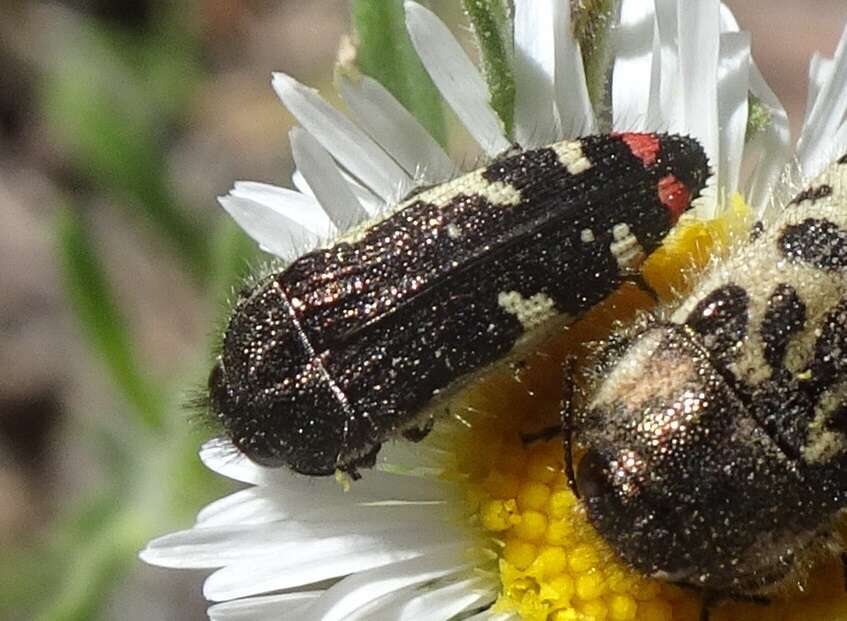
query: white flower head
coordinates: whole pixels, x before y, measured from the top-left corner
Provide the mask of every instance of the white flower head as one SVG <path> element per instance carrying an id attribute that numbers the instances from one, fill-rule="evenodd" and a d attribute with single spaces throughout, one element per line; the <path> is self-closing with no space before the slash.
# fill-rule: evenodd
<path id="1" fill-rule="evenodd" d="M 438 423 L 431 438 L 418 445 L 398 444 L 383 451 L 376 468 L 344 491 L 335 480 L 305 477 L 252 464 L 223 439 L 210 442 L 201 451 L 201 459 L 212 470 L 249 486 L 204 508 L 191 529 L 153 540 L 140 555 L 147 562 L 168 567 L 216 569 L 203 586 L 212 619 L 505 619 L 547 610 L 543 602 L 573 600 L 574 619 L 609 613 L 612 618 L 665 618 L 679 594 L 651 595 L 637 601 L 626 590 L 602 592 L 591 581 L 591 541 L 559 553 L 556 537 L 574 543 L 570 533 L 555 531 L 552 520 L 573 502 L 563 491 L 554 448 L 545 446 L 520 454 L 503 445 L 481 457 L 518 464 L 521 477 L 492 470 L 478 480 L 469 474 L 477 456 L 456 450 L 461 427 L 477 438 L 461 448 L 480 447 L 489 436 L 479 432 L 485 412 Z M 405 2 L 407 26 L 416 51 L 443 97 L 487 157 L 495 157 L 515 143 L 530 148 L 591 132 L 664 131 L 694 135 L 705 148 L 716 178 L 699 209 L 705 218 L 720 213 L 729 198 L 740 193 L 755 214 L 766 210 L 791 161 L 810 177 L 847 147 L 847 31 L 832 59 L 814 57 L 810 71 L 810 91 L 802 135 L 792 153 L 786 113 L 751 59 L 749 33 L 741 32 L 731 12 L 716 0 L 623 0 L 613 38 L 608 108 L 591 101 L 580 46 L 572 34 L 570 9 L 564 0 L 514 0 L 514 128 L 509 136 L 491 105 L 485 80 L 448 29 L 431 11 L 414 2 Z M 284 74 L 274 74 L 272 87 L 301 125 L 290 132 L 296 170 L 292 180 L 297 191 L 253 182 L 239 182 L 219 203 L 264 250 L 285 260 L 392 206 L 418 187 L 440 183 L 456 175 L 458 168 L 444 150 L 381 84 L 367 77 L 340 76 L 338 87 L 350 116 L 329 105 L 316 92 Z M 514 413 L 537 397 L 527 386 L 502 387 Z M 497 537 L 514 526 L 522 534 L 513 541 Z M 504 594 L 507 583 L 526 592 Z M 502 400 L 499 394 L 480 397 L 481 402 Z M 765 120 L 752 123 L 751 111 Z"/>

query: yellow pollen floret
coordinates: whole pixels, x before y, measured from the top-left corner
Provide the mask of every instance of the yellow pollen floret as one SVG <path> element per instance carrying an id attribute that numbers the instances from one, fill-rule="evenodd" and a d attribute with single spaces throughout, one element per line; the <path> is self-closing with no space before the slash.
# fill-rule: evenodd
<path id="1" fill-rule="evenodd" d="M 576 503 L 576 496 L 569 490 L 561 490 L 551 493 L 548 504 L 548 514 L 553 518 L 558 519 L 564 517 L 567 513 Z"/>
<path id="2" fill-rule="evenodd" d="M 636 614 L 638 605 L 633 597 L 626 595 L 613 595 L 609 600 L 609 616 L 612 621 L 630 621 L 634 619 Z"/>
<path id="3" fill-rule="evenodd" d="M 539 541 L 544 537 L 547 527 L 547 519 L 546 515 L 537 511 L 527 511 L 521 514 L 519 522 L 514 526 L 512 530 L 515 535 L 525 540 L 535 542 Z"/>
<path id="4" fill-rule="evenodd" d="M 605 576 L 599 571 L 596 570 L 592 572 L 580 572 L 576 582 L 576 593 L 579 598 L 586 601 L 600 598 L 606 591 L 606 585 Z"/>
<path id="5" fill-rule="evenodd" d="M 517 509 L 517 503 L 513 500 L 489 500 L 482 504 L 480 512 L 482 525 L 484 529 L 493 532 L 505 531 L 520 520 L 516 517 Z"/>
<path id="6" fill-rule="evenodd" d="M 597 599 L 592 599 L 585 602 L 578 606 L 578 610 L 583 614 L 583 618 L 593 619 L 591 620 L 601 621 L 607 618 L 608 614 L 608 607 L 604 601 Z"/>
<path id="7" fill-rule="evenodd" d="M 538 565 L 540 571 L 544 578 L 558 577 L 563 575 L 567 566 L 567 556 L 563 547 L 557 546 L 546 546 L 540 553 L 535 561 Z"/>
<path id="8" fill-rule="evenodd" d="M 597 551 L 590 545 L 582 544 L 575 547 L 574 548 L 570 557 L 569 569 L 576 574 L 582 574 L 598 566 L 598 556 Z"/>
<path id="9" fill-rule="evenodd" d="M 528 481 L 522 485 L 518 493 L 517 500 L 518 507 L 522 510 L 544 511 L 550 497 L 550 490 L 548 486 L 543 483 L 535 481 Z"/>
<path id="10" fill-rule="evenodd" d="M 525 443 L 522 434 L 532 434 L 558 423 L 562 386 L 562 363 L 569 354 L 584 355 L 581 343 L 606 338 L 614 321 L 625 321 L 652 302 L 649 296 L 627 284 L 608 299 L 516 371 L 504 368 L 468 390 L 461 403 L 469 414 L 456 426 L 436 426 L 432 435 L 441 437 L 457 461 L 449 474 L 464 483 L 471 520 L 484 535 L 484 544 L 497 558 L 495 567 L 501 586 L 495 610 L 517 614 L 525 621 L 697 621 L 700 610 L 699 593 L 645 577 L 622 563 L 587 521 L 582 505 L 569 488 L 564 472 L 562 437 Z M 681 224 L 643 266 L 644 275 L 662 299 L 670 299 L 671 291 L 682 291 L 715 254 L 721 254 L 733 239 L 746 237 L 748 209 L 736 196 L 720 219 L 706 222 L 691 219 Z M 837 560 L 815 569 L 804 592 L 776 599 L 768 606 L 740 603 L 722 605 L 712 611 L 712 621 L 817 621 L 847 619 L 847 601 Z"/>
<path id="11" fill-rule="evenodd" d="M 517 536 L 513 536 L 506 540 L 505 546 L 503 552 L 503 558 L 517 569 L 522 570 L 527 568 L 535 561 L 538 550 L 537 546 Z"/>

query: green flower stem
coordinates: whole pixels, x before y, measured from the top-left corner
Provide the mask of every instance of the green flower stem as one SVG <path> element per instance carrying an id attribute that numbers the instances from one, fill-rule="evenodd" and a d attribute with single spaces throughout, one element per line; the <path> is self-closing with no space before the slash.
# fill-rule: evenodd
<path id="1" fill-rule="evenodd" d="M 600 111 L 606 102 L 607 75 L 611 56 L 609 37 L 610 30 L 619 12 L 619 0 L 583 0 L 576 2 L 572 1 L 572 10 L 574 35 L 581 47 L 589 96 L 595 110 Z"/>
<path id="2" fill-rule="evenodd" d="M 483 68 L 491 96 L 490 103 L 502 122 L 507 135 L 512 135 L 515 89 L 513 70 L 513 25 L 511 12 L 506 0 L 463 0 L 463 4 L 470 20 L 480 52 Z"/>

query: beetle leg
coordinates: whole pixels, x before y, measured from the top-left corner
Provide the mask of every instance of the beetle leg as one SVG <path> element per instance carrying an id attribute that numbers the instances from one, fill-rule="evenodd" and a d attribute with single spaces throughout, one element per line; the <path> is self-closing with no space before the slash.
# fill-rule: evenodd
<path id="1" fill-rule="evenodd" d="M 565 362 L 565 368 L 561 417 L 564 449 L 564 464 L 567 481 L 570 488 L 578 499 L 580 496 L 576 485 L 573 459 L 574 405 L 573 407 L 574 387 L 573 379 L 575 362 L 574 356 L 569 356 Z"/>

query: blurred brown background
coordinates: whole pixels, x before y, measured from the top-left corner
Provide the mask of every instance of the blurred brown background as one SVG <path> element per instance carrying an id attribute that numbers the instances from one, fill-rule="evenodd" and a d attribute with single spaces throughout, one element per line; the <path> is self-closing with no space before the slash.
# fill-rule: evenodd
<path id="1" fill-rule="evenodd" d="M 270 72 L 281 69 L 326 91 L 339 38 L 350 27 L 347 0 L 200 0 L 183 2 L 107 0 L 5 0 L 0 7 L 0 432 L 0 555 L 23 542 L 45 538 L 64 509 L 109 480 L 90 430 L 111 429 L 118 443 L 129 441 L 121 435 L 121 411 L 127 407 L 70 309 L 57 251 L 56 221 L 62 209 L 73 209 L 96 248 L 136 349 L 138 365 L 151 371 L 150 381 L 202 382 L 210 334 L 222 302 L 212 283 L 200 283 L 180 261 L 180 245 L 163 239 L 138 207 L 152 187 L 161 184 L 178 205 L 179 215 L 202 235 L 217 236 L 226 223 L 214 199 L 239 178 L 288 184 L 291 167 L 286 135 L 292 121 L 270 88 Z M 752 32 L 758 66 L 789 111 L 795 136 L 804 106 L 808 60 L 816 50 L 830 56 L 847 20 L 845 0 L 737 0 L 729 2 L 743 28 Z M 205 619 L 199 588 L 202 576 L 148 568 L 138 563 L 106 604 L 107 619 Z M 158 175 L 141 184 L 123 178 L 114 161 L 93 166 L 90 154 L 99 133 L 76 126 L 91 121 L 85 108 L 88 96 L 105 85 L 107 109 L 119 109 L 116 133 L 130 128 L 129 137 L 155 135 L 155 157 L 128 149 L 146 173 L 154 163 Z M 443 0 L 435 8 L 455 14 L 457 1 Z"/>

